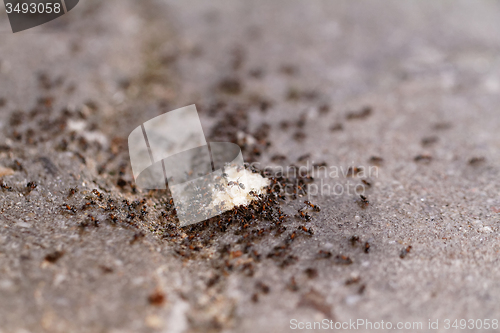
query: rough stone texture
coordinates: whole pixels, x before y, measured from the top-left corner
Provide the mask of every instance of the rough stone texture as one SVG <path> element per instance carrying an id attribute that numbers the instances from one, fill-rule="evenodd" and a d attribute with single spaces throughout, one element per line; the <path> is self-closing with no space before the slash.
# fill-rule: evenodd
<path id="1" fill-rule="evenodd" d="M 500 125 L 498 107 L 500 100 L 500 4 L 494 1 L 386 2 L 310 1 L 88 1 L 54 22 L 26 32 L 0 35 L 0 165 L 2 177 L 0 196 L 0 332 L 289 332 L 291 318 L 303 321 L 364 319 L 395 322 L 441 320 L 495 318 L 500 312 L 498 194 Z M 282 234 L 273 229 L 252 241 L 251 250 L 245 250 L 244 228 L 233 224 L 224 232 L 212 226 L 178 229 L 169 211 L 168 194 L 134 190 L 125 138 L 135 126 L 157 115 L 192 103 L 197 104 L 208 141 L 222 139 L 237 141 L 249 134 L 257 138 L 260 156 L 245 146 L 245 160 L 268 165 L 308 165 L 325 162 L 328 168 L 370 167 L 372 155 L 383 159 L 371 177 L 315 177 L 315 184 L 350 188 L 351 194 L 315 196 L 310 200 L 322 208 L 320 212 L 310 211 L 311 222 L 294 216 L 306 198 L 289 199 L 280 205 L 288 215 Z M 365 178 L 367 204 L 351 191 Z M 251 230 L 269 228 L 272 221 L 251 221 Z M 303 225 L 314 230 L 313 235 L 297 229 Z"/>

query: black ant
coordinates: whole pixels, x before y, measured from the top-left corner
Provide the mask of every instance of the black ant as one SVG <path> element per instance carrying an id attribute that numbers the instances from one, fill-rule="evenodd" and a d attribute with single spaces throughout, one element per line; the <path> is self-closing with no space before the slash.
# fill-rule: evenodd
<path id="1" fill-rule="evenodd" d="M 358 203 L 361 208 L 365 208 L 369 205 L 369 201 L 367 197 L 361 194 L 360 195 L 360 199 L 361 199 Z"/>
<path id="2" fill-rule="evenodd" d="M 355 235 L 351 236 L 349 240 L 352 246 L 356 246 L 356 243 L 360 241 L 360 240 L 359 236 Z"/>
<path id="3" fill-rule="evenodd" d="M 362 195 L 360 195 L 360 197 L 363 202 L 363 203 L 368 204 L 369 204 L 369 201 L 366 196 Z"/>
<path id="4" fill-rule="evenodd" d="M 35 182 L 28 182 L 26 186 L 26 191 L 28 194 L 38 186 Z"/>

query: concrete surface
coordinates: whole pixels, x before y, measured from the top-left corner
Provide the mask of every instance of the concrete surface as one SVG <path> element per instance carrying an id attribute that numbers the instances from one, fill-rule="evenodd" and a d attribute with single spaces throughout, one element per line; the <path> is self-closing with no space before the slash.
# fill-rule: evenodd
<path id="1" fill-rule="evenodd" d="M 303 322 L 327 319 L 341 322 L 363 318 L 375 322 L 423 322 L 423 331 L 445 332 L 444 319 L 500 319 L 499 217 L 500 79 L 500 3 L 496 1 L 384 1 L 379 3 L 338 1 L 88 1 L 58 20 L 16 35 L 4 30 L 0 35 L 0 179 L 0 332 L 289 332 L 291 318 Z M 371 175 L 315 177 L 314 184 L 342 188 L 364 185 L 368 204 L 355 194 L 321 195 L 310 198 L 322 211 L 309 211 L 311 222 L 295 216 L 306 198 L 288 199 L 279 205 L 288 216 L 283 223 L 287 230 L 273 229 L 273 221 L 253 220 L 248 231 L 269 230 L 254 238 L 237 223 L 220 232 L 217 221 L 191 228 L 177 229 L 167 193 L 134 190 L 125 139 L 135 126 L 161 113 L 193 103 L 197 104 L 208 141 L 232 140 L 244 145 L 245 159 L 267 165 L 310 165 L 324 162 L 328 169 L 379 166 Z M 440 321 L 438 330 L 427 329 L 429 319 Z M 301 228 L 313 228 L 312 236 Z"/>

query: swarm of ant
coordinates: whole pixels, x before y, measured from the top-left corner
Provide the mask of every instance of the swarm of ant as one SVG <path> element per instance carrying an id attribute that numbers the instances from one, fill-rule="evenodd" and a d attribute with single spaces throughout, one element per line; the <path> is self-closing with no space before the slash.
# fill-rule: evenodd
<path id="1" fill-rule="evenodd" d="M 88 142 L 83 136 L 65 124 L 72 120 L 94 122 L 94 112 L 77 109 L 65 110 L 53 116 L 51 122 L 40 122 L 40 128 L 35 128 L 35 133 L 44 133 L 44 138 L 31 135 L 22 125 L 26 117 L 43 117 L 51 111 L 50 100 L 40 100 L 33 112 L 12 116 L 12 133 L 8 133 L 13 141 L 22 143 L 30 137 L 32 146 L 42 142 L 45 137 L 58 142 L 57 151 L 72 153 L 76 162 L 85 168 L 90 158 L 97 163 L 95 179 L 80 179 L 79 175 L 74 175 L 69 184 L 60 195 L 58 212 L 74 223 L 75 228 L 85 237 L 115 226 L 131 230 L 127 244 L 137 247 L 143 242 L 151 241 L 148 230 L 168 244 L 165 249 L 184 261 L 200 258 L 208 259 L 208 264 L 213 268 L 207 283 L 207 288 L 223 284 L 224 276 L 232 272 L 238 272 L 251 277 L 258 268 L 258 261 L 271 260 L 282 268 L 295 264 L 300 259 L 293 254 L 292 244 L 303 237 L 311 237 L 314 232 L 308 223 L 316 212 L 320 211 L 319 206 L 306 200 L 307 184 L 314 181 L 310 175 L 299 172 L 288 172 L 297 176 L 292 177 L 281 174 L 267 174 L 246 164 L 245 169 L 267 179 L 268 185 L 265 191 L 253 191 L 243 178 L 233 177 L 224 171 L 221 175 L 225 188 L 237 192 L 247 192 L 251 200 L 247 203 L 235 206 L 221 214 L 199 223 L 181 227 L 176 217 L 180 202 L 174 202 L 170 190 L 143 191 L 136 188 L 130 174 L 129 162 L 126 150 L 126 139 L 113 138 L 108 148 L 100 147 L 98 142 Z M 220 113 L 220 121 L 209 136 L 215 141 L 238 142 L 238 132 L 248 133 L 253 139 L 240 144 L 245 161 L 256 162 L 271 144 L 267 139 L 272 126 L 264 123 L 253 133 L 248 126 L 248 108 L 244 105 L 232 105 L 224 106 L 217 102 L 212 112 Z M 285 213 L 283 202 L 298 200 L 305 205 L 295 213 Z M 39 161 L 50 177 L 59 172 L 50 161 L 53 155 Z M 22 191 L 44 191 L 44 184 L 31 182 L 23 186 Z M 191 201 L 192 207 L 206 207 L 213 203 L 212 198 L 200 196 L 196 198 L 201 205 Z M 16 190 L 11 183 L 0 180 L 0 192 L 11 192 Z M 163 303 L 162 297 L 153 295 L 148 301 L 153 305 Z M 292 277 L 289 289 L 299 291 L 299 285 Z M 226 202 L 219 202 L 215 210 L 224 210 Z M 267 293 L 268 288 L 259 285 L 258 294 Z M 336 257 L 328 252 L 323 255 L 324 259 Z M 279 239 L 277 244 L 271 244 L 273 239 Z M 107 148 L 103 155 L 98 154 Z M 204 193 L 195 189 L 195 193 Z"/>
<path id="2" fill-rule="evenodd" d="M 181 227 L 176 219 L 177 203 L 163 195 L 156 207 L 162 209 L 158 221 L 151 226 L 152 231 L 164 239 L 174 244 L 175 253 L 185 260 L 200 258 L 213 259 L 212 264 L 217 272 L 223 275 L 238 269 L 250 276 L 254 270 L 252 262 L 257 262 L 265 258 L 270 258 L 283 268 L 299 260 L 291 252 L 291 244 L 301 237 L 311 237 L 313 231 L 311 227 L 306 225 L 315 213 L 320 211 L 320 206 L 305 200 L 307 193 L 307 185 L 315 181 L 309 173 L 298 172 L 298 167 L 292 165 L 287 168 L 288 172 L 267 173 L 254 167 L 252 162 L 258 161 L 260 156 L 271 145 L 268 141 L 270 126 L 264 123 L 257 131 L 252 133 L 248 126 L 249 122 L 247 110 L 247 106 L 222 102 L 217 102 L 212 105 L 201 108 L 202 112 L 220 116 L 220 120 L 209 135 L 214 141 L 237 142 L 237 132 L 249 133 L 256 140 L 251 144 L 247 142 L 240 146 L 245 160 L 251 164 L 244 165 L 247 171 L 267 178 L 268 185 L 263 192 L 253 191 L 244 179 L 226 172 L 222 173 L 223 182 L 230 191 L 248 193 L 249 200 L 243 204 L 236 204 L 221 214 L 198 223 Z M 293 201 L 299 199 L 306 204 L 295 214 L 285 213 L 283 204 L 287 201 Z M 270 236 L 281 238 L 280 244 L 269 249 L 259 249 L 258 243 Z M 197 198 L 200 202 L 193 203 L 193 207 L 206 207 L 214 203 L 214 199 L 203 195 Z M 222 212 L 228 205 L 223 199 L 215 203 Z M 225 235 L 231 235 L 231 241 L 224 241 Z M 214 245 L 217 249 L 215 253 L 210 250 Z M 203 193 L 203 183 L 199 192 Z M 258 253 L 264 250 L 268 253 Z"/>
<path id="3" fill-rule="evenodd" d="M 292 187 L 292 195 L 294 199 L 301 195 L 305 195 L 306 184 L 313 181 L 312 177 L 300 177 L 296 179 L 285 178 L 281 175 L 267 175 L 250 165 L 246 165 L 246 169 L 267 179 L 268 186 L 262 191 L 255 191 L 246 188 L 244 183 L 239 181 L 239 179 L 225 181 L 230 190 L 251 190 L 247 192 L 251 199 L 249 203 L 235 206 L 229 211 L 220 215 L 207 220 L 196 225 L 185 227 L 186 230 L 198 229 L 200 225 L 208 225 L 215 224 L 220 231 L 225 231 L 231 225 L 237 225 L 244 229 L 246 229 L 260 220 L 264 220 L 272 222 L 274 229 L 279 227 L 288 216 L 284 214 L 280 207 L 280 203 L 287 200 L 283 189 Z M 319 212 L 319 207 L 306 200 L 306 208 L 310 207 Z M 215 203 L 218 205 L 227 207 L 227 202 L 221 201 Z M 166 205 L 166 209 L 172 209 L 173 200 L 170 200 L 170 203 Z M 164 213 L 162 217 L 173 217 L 173 214 Z M 223 172 L 222 177 L 228 179 L 228 175 Z M 203 205 L 197 205 L 201 209 L 203 209 Z M 302 212 L 306 211 L 303 208 Z M 176 224 L 171 222 L 169 224 Z"/>
<path id="4" fill-rule="evenodd" d="M 258 261 L 263 257 L 256 249 L 255 244 L 268 235 L 278 236 L 288 231 L 288 236 L 283 237 L 283 243 L 277 246 L 264 256 L 276 261 L 281 268 L 296 262 L 297 258 L 289 254 L 290 245 L 299 235 L 310 236 L 314 233 L 312 229 L 302 225 L 289 230 L 291 222 L 297 219 L 304 219 L 308 222 L 310 218 L 304 218 L 311 213 L 320 211 L 320 207 L 308 201 L 304 201 L 306 206 L 299 211 L 305 215 L 289 216 L 281 209 L 281 204 L 288 200 L 297 198 L 306 194 L 306 185 L 313 181 L 312 177 L 305 175 L 294 178 L 287 178 L 280 174 L 270 175 L 247 165 L 247 170 L 268 178 L 269 184 L 264 192 L 258 193 L 252 191 L 248 192 L 252 199 L 248 204 L 235 206 L 230 210 L 199 223 L 181 227 L 175 217 L 176 207 L 173 200 L 163 201 L 165 209 L 159 216 L 160 223 L 154 226 L 156 233 L 165 239 L 174 243 L 175 252 L 184 259 L 192 259 L 207 256 L 204 250 L 208 246 L 216 244 L 223 234 L 228 232 L 238 237 L 231 244 L 219 245 L 219 257 L 225 265 L 220 266 L 221 261 L 217 260 L 212 263 L 224 272 L 229 272 L 237 268 L 230 261 L 246 254 L 247 260 Z M 254 267 L 249 263 L 240 267 L 245 274 L 251 275 Z M 241 189 L 242 182 L 229 180 L 227 184 L 230 188 Z M 292 196 L 285 196 L 284 188 L 288 189 L 287 193 Z"/>
<path id="5" fill-rule="evenodd" d="M 244 178 L 226 171 L 221 173 L 221 185 L 231 192 L 246 193 L 247 200 L 241 205 L 222 201 L 214 202 L 213 197 L 204 197 L 203 184 L 197 184 L 193 191 L 197 196 L 195 202 L 189 201 L 193 207 L 205 208 L 210 207 L 216 211 L 225 212 L 201 222 L 182 227 L 177 219 L 180 202 L 174 202 L 170 190 L 141 191 L 135 187 L 130 179 L 127 164 L 119 153 L 126 147 L 126 141 L 113 139 L 109 148 L 111 156 L 107 161 L 100 160 L 97 170 L 99 175 L 108 175 L 115 188 L 103 181 L 90 188 L 84 185 L 80 189 L 81 179 L 76 181 L 63 193 L 59 208 L 60 213 L 75 221 L 75 225 L 82 234 L 89 234 L 110 226 L 118 226 L 132 230 L 129 242 L 131 246 L 147 240 L 148 230 L 168 243 L 173 252 L 183 260 L 200 258 L 211 259 L 215 284 L 217 277 L 235 271 L 251 276 L 257 267 L 256 263 L 267 258 L 273 260 L 280 268 L 297 263 L 298 258 L 292 254 L 291 244 L 301 237 L 310 237 L 315 232 L 306 224 L 320 208 L 305 199 L 308 184 L 314 180 L 310 175 L 291 171 L 292 177 L 282 174 L 266 174 L 250 165 L 244 165 L 245 171 L 265 178 L 268 183 L 264 190 L 255 192 Z M 255 133 L 250 132 L 245 106 L 223 107 L 217 103 L 216 110 L 221 113 L 220 121 L 209 136 L 215 141 L 237 142 L 239 132 L 249 133 L 255 140 L 244 143 L 240 146 L 245 160 L 251 163 L 260 160 L 260 155 L 269 147 L 268 136 L 271 127 L 264 123 Z M 94 152 L 94 146 L 85 143 L 77 134 L 63 129 L 64 141 L 60 148 L 61 152 L 71 150 L 82 164 L 86 164 L 85 158 Z M 295 214 L 285 213 L 283 203 L 299 199 L 306 205 Z M 279 245 L 259 247 L 258 242 L 274 237 L 280 238 Z M 62 112 L 61 123 L 73 117 L 80 117 L 77 109 L 76 112 Z M 48 163 L 41 164 L 50 174 L 59 172 Z M 11 187 L 0 181 L 0 191 L 14 191 Z M 37 184 L 31 183 L 23 191 L 33 190 Z M 226 240 L 226 234 L 232 239 Z"/>

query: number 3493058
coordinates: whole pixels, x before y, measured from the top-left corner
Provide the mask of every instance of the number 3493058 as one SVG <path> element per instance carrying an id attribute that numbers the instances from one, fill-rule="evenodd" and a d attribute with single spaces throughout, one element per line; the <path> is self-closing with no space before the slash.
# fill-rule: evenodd
<path id="1" fill-rule="evenodd" d="M 31 2 L 31 3 L 25 2 L 27 3 L 20 3 L 14 4 L 10 3 L 6 3 L 6 10 L 8 14 L 13 13 L 21 13 L 25 14 L 29 13 L 33 14 L 37 13 L 40 14 L 44 13 L 48 14 L 55 13 L 60 13 L 62 9 L 61 3 L 35 3 Z"/>

